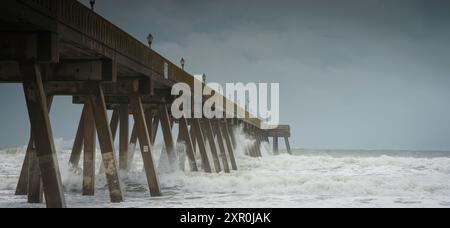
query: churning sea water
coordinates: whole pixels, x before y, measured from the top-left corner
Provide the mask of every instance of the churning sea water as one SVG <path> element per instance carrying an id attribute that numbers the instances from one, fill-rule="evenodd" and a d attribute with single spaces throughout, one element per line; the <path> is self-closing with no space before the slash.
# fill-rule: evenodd
<path id="1" fill-rule="evenodd" d="M 130 173 L 121 175 L 125 202 L 118 204 L 109 203 L 108 192 L 103 175 L 98 174 L 96 197 L 81 197 L 81 176 L 67 171 L 67 163 L 70 151 L 59 145 L 58 156 L 66 192 L 67 203 L 69 207 L 205 207 L 245 208 L 250 207 L 267 208 L 290 207 L 288 208 L 307 207 L 450 207 L 450 152 L 374 151 L 296 150 L 293 156 L 285 154 L 275 156 L 271 154 L 268 145 L 264 145 L 264 158 L 252 158 L 245 156 L 242 152 L 246 144 L 252 141 L 241 135 L 237 156 L 239 170 L 228 174 L 213 174 L 186 172 L 159 173 L 159 180 L 164 196 L 157 198 L 151 198 L 148 192 L 145 175 L 142 171 L 142 162 L 138 150 L 134 160 L 134 166 Z M 24 196 L 14 196 L 14 191 L 24 155 L 24 148 L 0 151 L 0 207 L 41 207 L 45 205 L 28 205 Z M 157 165 L 161 147 L 157 146 L 153 150 Z"/>

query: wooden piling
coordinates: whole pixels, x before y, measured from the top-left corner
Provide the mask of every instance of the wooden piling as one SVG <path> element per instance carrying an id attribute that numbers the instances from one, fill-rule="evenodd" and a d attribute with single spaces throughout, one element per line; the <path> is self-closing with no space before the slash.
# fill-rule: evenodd
<path id="1" fill-rule="evenodd" d="M 151 196 L 157 197 L 162 195 L 160 189 L 159 182 L 157 177 L 152 155 L 151 148 L 152 145 L 147 125 L 144 114 L 144 111 L 140 97 L 134 96 L 132 99 L 132 105 L 134 110 L 133 115 L 135 123 L 135 127 L 137 136 L 139 140 L 139 145 L 140 143 L 142 157 L 144 165 L 144 169 L 146 174 L 148 185 Z"/>
<path id="2" fill-rule="evenodd" d="M 194 152 L 194 144 L 189 131 L 188 124 L 187 120 L 185 118 L 181 118 L 179 121 L 179 130 L 180 136 L 182 141 L 184 141 L 186 145 L 186 154 L 188 158 L 190 166 L 192 172 L 197 172 L 198 170 Z"/>
<path id="3" fill-rule="evenodd" d="M 118 126 L 119 128 L 120 115 L 118 110 L 116 109 L 114 109 L 111 117 L 110 124 L 111 131 L 112 137 L 113 142 L 114 142 L 117 134 Z"/>
<path id="4" fill-rule="evenodd" d="M 35 175 L 32 173 L 30 173 L 30 169 L 29 165 L 32 158 L 32 154 L 36 151 L 34 143 L 34 139 L 32 134 L 32 130 L 30 128 L 30 137 L 27 148 L 25 157 L 20 174 L 18 183 L 16 189 L 15 195 L 26 195 L 28 194 L 30 175 Z M 41 186 L 41 189 L 36 188 L 32 188 L 32 189 L 36 189 L 36 192 L 32 194 L 37 196 L 39 192 L 41 194 L 40 198 L 43 198 L 43 194 L 41 180 L 38 180 L 40 181 L 32 185 L 37 186 Z M 48 96 L 47 99 L 47 103 L 49 112 L 50 112 L 53 101 L 53 96 Z M 40 202 L 43 200 L 30 200 L 33 201 Z M 40 179 L 40 173 L 35 174 L 39 176 Z M 36 155 L 33 156 L 33 157 L 37 159 Z M 35 180 L 38 178 L 32 178 Z M 39 169 L 39 167 L 35 168 Z"/>
<path id="5" fill-rule="evenodd" d="M 129 139 L 129 108 L 128 104 L 121 104 L 119 113 L 120 119 L 120 124 L 119 145 L 119 169 L 124 171 L 128 170 L 128 159 L 129 153 L 128 155 Z"/>
<path id="6" fill-rule="evenodd" d="M 152 111 L 153 110 L 146 109 L 144 112 L 146 122 L 148 130 L 148 132 L 151 142 L 152 145 L 154 145 L 153 138 L 153 133 L 154 117 Z"/>
<path id="7" fill-rule="evenodd" d="M 273 136 L 273 151 L 275 155 L 278 155 L 279 153 L 278 139 L 279 138 L 275 136 L 274 138 Z"/>
<path id="8" fill-rule="evenodd" d="M 158 130 L 160 122 L 160 119 L 158 115 L 155 115 L 153 119 L 153 123 L 151 124 L 153 124 L 151 129 L 152 133 L 152 139 L 151 137 L 152 143 L 153 144 L 154 144 L 156 140 Z"/>
<path id="9" fill-rule="evenodd" d="M 230 169 L 228 161 L 228 156 L 227 158 L 226 152 L 224 140 L 224 135 L 222 132 L 221 125 L 219 121 L 220 120 L 214 120 L 214 127 L 216 130 L 217 135 L 217 139 L 220 151 L 220 155 L 225 173 L 230 173 Z"/>
<path id="10" fill-rule="evenodd" d="M 213 162 L 215 167 L 216 172 L 219 173 L 222 171 L 220 163 L 216 145 L 214 137 L 213 132 L 212 126 L 210 120 L 206 119 L 204 120 L 203 121 L 204 133 L 206 136 L 208 140 L 211 152 L 213 158 Z"/>
<path id="11" fill-rule="evenodd" d="M 262 143 L 260 132 L 260 129 L 259 129 L 255 127 L 255 132 L 256 142 L 257 154 L 258 152 L 257 156 L 259 157 L 262 157 L 261 147 Z"/>
<path id="12" fill-rule="evenodd" d="M 222 128 L 225 141 L 230 158 L 231 166 L 232 170 L 237 171 L 238 169 L 237 164 L 235 159 L 234 150 L 235 150 L 232 145 L 231 137 L 232 137 L 229 130 L 228 123 L 227 121 L 226 121 L 222 123 Z"/>
<path id="13" fill-rule="evenodd" d="M 57 157 L 53 139 L 53 135 L 49 119 L 47 101 L 39 66 L 36 62 L 25 64 L 20 65 L 24 79 L 23 85 L 31 126 L 32 132 L 35 142 L 36 152 L 39 162 L 39 166 L 41 173 L 47 207 L 54 208 L 60 208 L 66 206 Z"/>
<path id="14" fill-rule="evenodd" d="M 137 139 L 138 141 L 137 132 L 137 127 L 138 127 L 136 123 L 134 123 L 132 130 L 132 132 L 130 138 L 130 144 L 135 145 L 137 145 Z"/>
<path id="15" fill-rule="evenodd" d="M 15 195 L 19 196 L 20 195 L 27 195 L 28 193 L 28 183 L 29 177 L 28 179 L 29 169 L 29 163 L 33 147 L 34 147 L 34 140 L 32 136 L 31 135 L 27 148 L 26 153 L 19 178 L 19 180 L 16 189 Z"/>
<path id="16" fill-rule="evenodd" d="M 83 173 L 83 195 L 87 196 L 91 196 L 95 195 L 95 163 L 96 141 L 96 133 L 95 122 L 93 113 L 93 109 L 90 102 L 85 103 L 84 124 L 84 150 Z"/>
<path id="17" fill-rule="evenodd" d="M 227 130 L 229 133 L 231 141 L 234 149 L 235 147 L 236 149 L 237 145 L 234 131 L 234 125 L 232 124 L 233 120 L 229 120 L 225 119 L 226 123 Z"/>
<path id="18" fill-rule="evenodd" d="M 130 169 L 132 168 L 132 164 L 134 160 L 135 152 L 138 140 L 137 131 L 137 126 L 135 122 L 133 125 L 133 127 L 131 133 L 129 145 L 130 145 L 129 149 L 129 153 L 130 155 L 128 159 L 129 159 L 128 164 L 128 168 Z M 153 143 L 152 144 L 153 146 Z"/>
<path id="19" fill-rule="evenodd" d="M 89 102 L 91 102 L 93 109 L 98 136 L 99 141 L 101 150 L 103 163 L 110 193 L 111 202 L 116 203 L 123 201 L 122 191 L 121 191 L 119 179 L 115 157 L 113 139 L 111 129 L 109 125 L 108 120 L 105 99 L 100 83 L 94 82 L 91 85 L 92 95 L 89 96 Z"/>
<path id="20" fill-rule="evenodd" d="M 33 147 L 30 154 L 29 160 L 28 185 L 28 203 L 35 204 L 39 204 L 43 202 L 43 187 L 39 165 L 39 161 L 36 153 L 36 149 Z"/>
<path id="21" fill-rule="evenodd" d="M 161 105 L 159 111 L 159 115 L 164 138 L 165 146 L 171 168 L 174 168 L 175 163 L 176 165 L 175 146 L 174 141 L 172 133 L 172 128 L 171 121 L 169 116 L 168 109 L 166 105 Z"/>
<path id="22" fill-rule="evenodd" d="M 74 142 L 72 149 L 72 152 L 69 161 L 69 163 L 72 169 L 77 169 L 78 167 L 81 154 L 83 148 L 84 132 L 84 127 L 85 123 L 84 119 L 85 119 L 86 106 L 84 106 L 83 109 L 78 126 L 78 127 Z"/>
<path id="23" fill-rule="evenodd" d="M 252 143 L 249 147 L 249 156 L 254 157 L 256 157 L 255 143 Z M 251 137 L 253 137 L 253 133 L 252 128 L 250 124 L 245 123 L 246 134 L 250 136 Z"/>
<path id="24" fill-rule="evenodd" d="M 288 154 L 292 155 L 292 151 L 290 145 L 289 138 L 288 137 L 284 137 L 285 142 Z"/>
<path id="25" fill-rule="evenodd" d="M 192 122 L 191 122 L 190 126 L 191 126 L 189 131 L 190 131 L 189 133 L 191 137 L 193 145 L 193 150 L 194 148 L 193 152 L 195 156 L 197 153 L 197 142 L 196 135 L 194 131 L 194 128 Z"/>
<path id="26" fill-rule="evenodd" d="M 199 149 L 202 161 L 202 166 L 205 172 L 210 173 L 212 173 L 212 169 L 211 168 L 206 150 L 206 147 L 203 134 L 201 128 L 201 127 L 199 119 L 192 119 L 192 125 L 195 137 L 196 140 L 199 146 Z"/>

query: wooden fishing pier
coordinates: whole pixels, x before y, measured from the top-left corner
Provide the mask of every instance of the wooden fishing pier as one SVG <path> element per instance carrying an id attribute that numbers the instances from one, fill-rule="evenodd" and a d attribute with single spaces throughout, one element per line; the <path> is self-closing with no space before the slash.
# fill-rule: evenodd
<path id="1" fill-rule="evenodd" d="M 176 142 L 184 142 L 186 146 L 186 156 L 189 162 L 190 171 L 219 172 L 229 173 L 239 168 L 234 154 L 237 142 L 234 136 L 234 127 L 243 126 L 246 133 L 255 139 L 255 144 L 248 148 L 247 155 L 254 157 L 261 156 L 261 143 L 274 137 L 274 151 L 278 154 L 278 137 L 284 138 L 289 151 L 290 126 L 281 126 L 272 130 L 262 129 L 262 121 L 257 118 L 238 118 L 210 119 L 204 118 L 174 119 L 169 108 L 175 97 L 170 94 L 172 85 L 182 82 L 192 87 L 197 79 L 156 52 L 151 47 L 140 42 L 87 7 L 75 0 L 3 0 L 0 10 L 0 83 L 22 83 L 31 126 L 30 139 L 15 195 L 28 195 L 28 203 L 42 203 L 45 195 L 46 207 L 59 208 L 66 207 L 63 187 L 58 162 L 69 162 L 74 170 L 82 168 L 83 176 L 83 195 L 95 195 L 95 161 L 96 142 L 98 138 L 102 161 L 101 173 L 106 176 L 111 202 L 118 203 L 124 201 L 118 170 L 129 170 L 129 145 L 139 145 L 147 179 L 150 196 L 157 197 L 162 195 L 152 154 L 152 148 L 158 131 L 162 132 L 165 150 L 171 167 L 178 166 L 176 147 Z M 76 133 L 70 161 L 58 161 L 49 114 L 54 96 L 72 96 L 74 104 L 84 105 Z M 115 154 L 114 142 L 118 133 L 119 157 Z M 207 143 L 211 152 L 213 164 L 208 163 Z M 234 103 L 232 112 L 246 111 Z M 172 132 L 177 125 L 179 134 L 175 139 Z M 202 164 L 197 164 L 196 157 L 199 153 Z M 129 120 L 130 116 L 134 119 L 134 125 L 130 126 Z M 223 96 L 224 104 L 233 103 Z M 108 110 L 112 110 L 112 117 L 108 118 Z"/>

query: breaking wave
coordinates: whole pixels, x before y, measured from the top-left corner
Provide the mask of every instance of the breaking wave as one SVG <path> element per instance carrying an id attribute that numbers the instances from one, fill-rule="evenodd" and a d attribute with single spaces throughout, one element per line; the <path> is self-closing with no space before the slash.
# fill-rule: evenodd
<path id="1" fill-rule="evenodd" d="M 58 153 L 63 179 L 66 189 L 69 206 L 74 207 L 244 207 L 450 207 L 450 156 L 415 157 L 397 154 L 391 156 L 387 153 L 364 152 L 364 156 L 360 156 L 354 151 L 347 153 L 340 151 L 338 157 L 328 152 L 298 150 L 293 152 L 296 156 L 283 155 L 273 156 L 268 144 L 262 146 L 263 158 L 251 158 L 245 155 L 245 148 L 254 141 L 237 128 L 236 132 L 238 143 L 236 154 L 239 170 L 230 174 L 207 174 L 203 172 L 159 172 L 159 180 L 164 196 L 160 198 L 151 198 L 148 193 L 145 176 L 142 171 L 142 162 L 139 151 L 135 152 L 133 168 L 130 173 L 121 175 L 126 201 L 119 205 L 108 204 L 108 194 L 103 175 L 97 175 L 97 196 L 88 198 L 80 196 L 81 176 L 68 172 L 67 162 L 70 152 L 64 145 L 58 147 Z M 25 199 L 12 197 L 24 154 L 24 148 L 19 148 L 15 151 L 11 150 L 0 151 L 0 206 L 18 206 Z M 159 145 L 153 148 L 155 164 L 160 164 L 160 155 L 163 147 Z M 61 141 L 57 141 L 61 144 L 68 144 Z"/>

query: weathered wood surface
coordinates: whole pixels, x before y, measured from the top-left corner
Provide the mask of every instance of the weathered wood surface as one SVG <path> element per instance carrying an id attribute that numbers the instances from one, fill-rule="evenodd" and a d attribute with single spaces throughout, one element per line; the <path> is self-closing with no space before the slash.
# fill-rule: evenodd
<path id="1" fill-rule="evenodd" d="M 204 134 L 208 140 L 208 144 L 209 144 L 212 156 L 214 166 L 217 173 L 220 173 L 222 170 L 220 163 L 216 145 L 213 133 L 213 129 L 210 121 L 208 120 L 204 120 L 203 123 L 204 123 L 203 126 Z"/>
<path id="2" fill-rule="evenodd" d="M 84 149 L 83 172 L 83 195 L 90 196 L 95 195 L 95 165 L 96 143 L 96 132 L 95 123 L 92 104 L 89 101 L 85 106 L 84 130 Z"/>
<path id="3" fill-rule="evenodd" d="M 144 114 L 144 110 L 141 101 L 139 97 L 134 97 L 132 104 L 136 112 L 133 115 L 136 123 L 135 128 L 136 126 L 136 132 L 139 142 L 141 149 L 142 158 L 144 163 L 144 167 L 151 196 L 161 196 L 162 194 L 160 189 L 155 167 L 154 164 L 151 149 L 152 145 L 147 125 Z"/>
<path id="4" fill-rule="evenodd" d="M 37 157 L 39 161 L 39 166 L 42 178 L 46 203 L 48 207 L 59 208 L 66 206 L 57 157 L 53 139 L 53 135 L 48 113 L 47 99 L 44 90 L 40 69 L 37 63 L 21 64 L 22 74 L 25 78 L 23 85 L 32 131 L 34 137 Z"/>
<path id="5" fill-rule="evenodd" d="M 129 105 L 127 104 L 121 104 L 119 114 L 120 112 L 120 119 L 119 150 L 119 164 L 120 170 L 128 170 L 128 166 L 129 162 L 128 163 L 129 153 L 128 149 L 129 145 Z"/>
<path id="6" fill-rule="evenodd" d="M 93 109 L 98 136 L 98 140 L 100 144 L 101 151 L 103 163 L 110 194 L 111 202 L 115 203 L 122 202 L 123 198 L 119 180 L 117 165 L 115 158 L 114 147 L 113 139 L 111 130 L 109 125 L 104 96 L 100 83 L 92 83 L 92 95 L 89 96 L 89 99 L 92 105 Z"/>
<path id="7" fill-rule="evenodd" d="M 231 166 L 234 171 L 238 170 L 238 169 L 234 153 L 235 148 L 233 148 L 232 141 L 231 142 L 232 135 L 231 135 L 229 130 L 228 123 L 227 122 L 223 122 L 222 124 L 223 134 L 224 132 L 224 137 L 227 148 L 228 153 L 230 157 Z"/>
<path id="8" fill-rule="evenodd" d="M 158 83 L 160 87 L 169 87 L 178 82 L 185 83 L 194 89 L 194 84 L 197 80 L 191 75 L 130 35 L 76 0 L 4 0 L 0 9 L 0 22 L 11 28 L 15 28 L 19 31 L 40 31 L 40 32 L 27 34 L 24 39 L 32 40 L 29 48 L 24 45 L 11 45 L 11 50 L 2 50 L 0 57 L 4 58 L 13 57 L 10 53 L 22 53 L 17 50 L 25 50 L 31 54 L 23 59 L 38 59 L 49 62 L 60 63 L 54 71 L 59 80 L 78 80 L 87 81 L 96 80 L 116 82 L 119 74 L 123 77 L 131 77 L 143 76 L 149 79 L 150 95 L 153 82 Z M 255 126 L 260 126 L 261 120 L 255 117 L 224 97 L 217 98 L 224 100 L 224 111 L 236 113 L 245 113 L 248 117 L 243 121 Z M 8 73 L 10 70 L 17 71 L 17 65 L 6 68 L 5 77 L 1 76 L 0 81 L 22 81 L 21 74 L 16 72 Z M 5 42 L 20 40 L 8 38 L 4 31 Z M 236 107 L 231 110 L 226 109 L 230 107 Z"/>
<path id="9" fill-rule="evenodd" d="M 204 139 L 204 138 L 201 127 L 200 122 L 198 119 L 192 119 L 192 124 L 194 135 L 195 133 L 195 138 L 198 144 L 201 157 L 202 161 L 202 167 L 204 171 L 208 173 L 212 173 L 212 171 L 209 160 Z"/>
<path id="10" fill-rule="evenodd" d="M 191 170 L 195 172 L 199 170 L 198 169 L 196 162 L 195 155 L 194 144 L 189 131 L 187 119 L 183 118 L 179 120 L 179 131 L 181 138 L 185 143 L 186 147 L 186 152 L 189 162 Z"/>
<path id="11" fill-rule="evenodd" d="M 226 152 L 224 140 L 225 140 L 223 135 L 220 122 L 217 120 L 215 120 L 214 123 L 214 128 L 217 134 L 217 140 L 220 152 L 220 155 L 225 173 L 229 173 L 230 171 L 228 160 L 228 155 L 227 157 Z"/>
<path id="12" fill-rule="evenodd" d="M 35 148 L 34 139 L 32 134 L 32 130 L 31 129 L 30 137 L 27 148 L 25 157 L 20 174 L 18 183 L 16 189 L 15 195 L 27 195 L 28 193 L 29 181 L 29 174 L 30 176 L 29 167 L 30 169 L 29 164 L 31 160 L 32 153 L 35 153 Z M 53 96 L 48 96 L 47 100 L 48 109 L 50 112 L 53 101 Z M 36 174 L 40 175 L 40 172 Z M 39 191 L 43 193 L 40 189 Z M 35 157 L 37 156 L 32 156 Z"/>
<path id="13" fill-rule="evenodd" d="M 159 114 L 161 126 L 164 138 L 166 152 L 167 152 L 168 157 L 171 168 L 174 168 L 176 163 L 176 159 L 175 148 L 174 139 L 172 133 L 172 127 L 171 120 L 169 115 L 167 106 L 166 105 L 162 105 L 159 110 Z"/>

